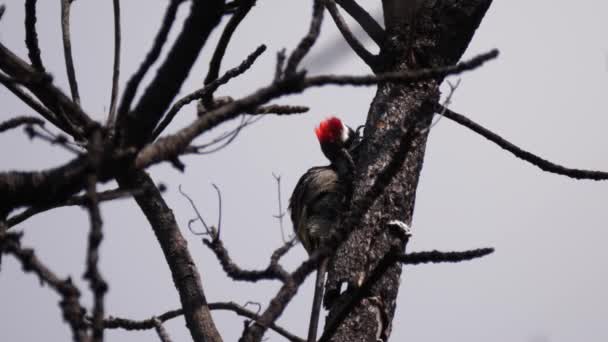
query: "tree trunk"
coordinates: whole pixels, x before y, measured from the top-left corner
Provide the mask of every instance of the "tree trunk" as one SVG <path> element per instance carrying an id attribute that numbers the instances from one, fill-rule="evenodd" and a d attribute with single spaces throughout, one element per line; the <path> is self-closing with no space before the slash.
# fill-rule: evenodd
<path id="1" fill-rule="evenodd" d="M 367 281 L 388 251 L 404 252 L 408 237 L 387 226 L 388 221 L 398 220 L 411 224 L 419 176 L 422 168 L 427 137 L 434 110 L 434 105 L 439 99 L 440 78 L 410 85 L 388 83 L 380 84 L 370 108 L 365 128 L 365 138 L 360 150 L 355 172 L 351 215 L 363 210 L 361 218 L 345 229 L 353 231 L 335 254 L 329 268 L 326 301 L 330 306 L 325 335 L 330 334 L 332 341 L 369 341 L 386 340 L 390 335 L 402 267 L 398 264 L 390 265 L 365 292 L 344 318 L 344 306 Z M 380 53 L 385 64 L 377 71 L 397 71 L 454 64 L 460 59 L 492 0 L 413 1 L 405 11 L 404 0 L 384 0 L 384 10 L 399 8 L 403 10 L 385 15 L 387 37 Z M 348 283 L 348 291 L 339 294 L 342 283 Z M 372 198 L 368 206 L 357 206 Z M 380 189 L 377 197 L 373 195 Z"/>

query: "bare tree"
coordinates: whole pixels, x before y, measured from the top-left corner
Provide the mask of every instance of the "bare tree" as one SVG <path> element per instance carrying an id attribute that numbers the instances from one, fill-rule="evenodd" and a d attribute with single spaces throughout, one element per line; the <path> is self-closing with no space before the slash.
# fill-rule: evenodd
<path id="1" fill-rule="evenodd" d="M 70 89 L 70 96 L 54 85 L 41 57 L 36 28 L 36 0 L 25 0 L 27 61 L 0 43 L 0 82 L 39 115 L 15 117 L 0 124 L 0 132 L 23 126 L 29 136 L 63 147 L 75 156 L 59 167 L 36 171 L 10 171 L 0 173 L 0 251 L 19 259 L 25 272 L 32 272 L 61 296 L 60 309 L 76 341 L 103 341 L 105 329 L 155 329 L 162 342 L 171 340 L 162 323 L 183 314 L 193 341 L 222 341 L 210 310 L 229 310 L 247 318 L 241 341 L 261 341 L 269 328 L 291 341 L 304 341 L 276 322 L 305 280 L 325 258 L 330 258 L 325 300 L 329 311 L 320 341 L 386 341 L 390 336 L 402 265 L 435 262 L 458 262 L 485 256 L 494 250 L 487 248 L 457 252 L 404 252 L 410 235 L 391 224 L 395 219 L 410 226 L 427 137 L 435 114 L 446 117 L 478 133 L 518 157 L 546 171 L 578 179 L 606 180 L 608 173 L 567 168 L 538 157 L 518 147 L 439 102 L 439 86 L 446 77 L 474 69 L 499 55 L 496 49 L 459 62 L 492 1 L 488 0 L 413 1 L 383 0 L 384 26 L 353 0 L 313 0 L 309 30 L 290 54 L 279 52 L 273 80 L 246 96 L 215 97 L 217 89 L 246 72 L 267 48 L 262 44 L 238 65 L 221 74 L 221 65 L 233 33 L 255 5 L 255 0 L 170 1 L 150 51 L 119 96 L 121 23 L 119 0 L 114 0 L 114 64 L 109 111 L 103 123 L 95 121 L 81 104 L 70 44 L 70 0 L 61 1 L 63 48 Z M 167 162 L 183 172 L 185 166 L 180 156 L 215 152 L 235 139 L 236 135 L 260 115 L 291 115 L 307 111 L 307 107 L 272 104 L 276 98 L 327 85 L 377 86 L 377 93 L 370 107 L 352 181 L 353 192 L 348 211 L 343 213 L 341 228 L 326 247 L 319 249 L 290 273 L 279 261 L 295 243 L 288 241 L 273 252 L 267 267 L 252 271 L 237 266 L 221 239 L 221 221 L 215 226 L 207 224 L 188 195 L 183 191 L 204 227 L 204 243 L 216 255 L 224 271 L 231 279 L 256 282 L 267 278 L 282 283 L 275 296 L 257 313 L 233 302 L 209 302 L 200 281 L 203 271 L 196 267 L 178 223 L 147 170 L 151 165 Z M 103 306 L 108 281 L 98 267 L 99 247 L 103 239 L 103 225 L 98 203 L 132 196 L 150 224 L 169 267 L 182 307 L 142 321 L 110 317 Z M 92 310 L 86 310 L 79 300 L 81 290 L 68 278 L 60 276 L 20 242 L 21 234 L 10 229 L 39 213 L 70 204 L 87 208 L 90 221 L 85 278 L 95 299 Z M 372 70 L 370 75 L 309 75 L 299 65 L 318 39 L 326 8 L 353 52 Z M 230 17 L 214 47 L 203 87 L 176 100 L 180 88 L 210 37 L 224 16 Z M 159 58 L 180 6 L 189 6 L 185 22 L 153 78 L 137 101 L 135 96 L 146 74 Z M 164 131 L 185 105 L 198 100 L 198 117 L 185 127 L 171 134 Z M 193 140 L 222 123 L 241 117 L 238 127 L 206 145 L 196 145 Z M 346 11 L 380 48 L 380 53 L 372 54 L 355 36 L 342 17 L 341 10 Z M 116 179 L 119 188 L 100 192 L 97 185 Z"/>

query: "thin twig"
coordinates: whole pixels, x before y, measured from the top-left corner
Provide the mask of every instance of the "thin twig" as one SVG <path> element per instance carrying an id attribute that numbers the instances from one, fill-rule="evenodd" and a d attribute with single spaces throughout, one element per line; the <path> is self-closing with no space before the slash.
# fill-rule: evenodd
<path id="1" fill-rule="evenodd" d="M 273 172 L 272 174 L 274 178 L 277 183 L 277 187 L 278 207 L 278 214 L 273 216 L 278 219 L 280 228 L 281 236 L 283 243 L 286 243 L 287 241 L 284 230 L 283 219 L 286 213 L 284 212 L 282 208 L 281 187 L 281 176 L 279 175 L 275 175 Z"/>
<path id="2" fill-rule="evenodd" d="M 190 196 L 183 191 L 181 184 L 178 186 L 178 190 L 183 197 L 187 199 L 197 216 L 197 220 L 201 222 L 205 228 L 205 232 L 197 232 L 192 229 L 190 224 L 195 220 L 191 220 L 188 226 L 191 232 L 195 235 L 209 235 L 213 239 L 217 239 L 217 232 L 214 227 L 206 225 L 206 222 L 200 213 L 196 205 Z"/>
<path id="3" fill-rule="evenodd" d="M 316 41 L 320 33 L 321 26 L 323 19 L 324 6 L 323 5 L 323 0 L 313 0 L 313 11 L 309 29 L 307 35 L 303 37 L 296 48 L 288 58 L 285 70 L 285 75 L 294 75 L 299 64 L 308 53 Z"/>
<path id="4" fill-rule="evenodd" d="M 81 155 L 82 151 L 78 145 L 74 145 L 70 142 L 66 136 L 61 134 L 57 135 L 47 129 L 43 126 L 39 127 L 45 132 L 43 133 L 38 131 L 32 126 L 26 126 L 25 131 L 30 139 L 38 138 L 51 144 L 52 145 L 58 145 L 68 151 L 77 155 Z"/>
<path id="5" fill-rule="evenodd" d="M 19 116 L 21 117 L 16 117 L 0 123 L 0 133 L 13 129 L 22 125 L 37 125 L 42 126 L 44 125 L 44 121 L 36 117 L 26 116 Z"/>
<path id="6" fill-rule="evenodd" d="M 38 113 L 43 117 L 54 125 L 58 128 L 70 135 L 75 136 L 79 136 L 79 133 L 75 132 L 72 127 L 60 121 L 54 113 L 39 102 L 30 95 L 24 91 L 14 82 L 9 78 L 4 75 L 0 75 L 0 82 L 16 96 L 20 99 L 27 105 Z"/>
<path id="7" fill-rule="evenodd" d="M 113 65 L 112 86 L 110 103 L 110 107 L 108 117 L 106 125 L 109 127 L 113 126 L 116 115 L 116 105 L 118 94 L 118 85 L 120 70 L 120 56 L 121 36 L 120 13 L 120 5 L 119 0 L 113 0 L 114 20 L 114 58 Z"/>
<path id="8" fill-rule="evenodd" d="M 25 22 L 26 36 L 25 40 L 26 46 L 28 50 L 28 55 L 33 67 L 40 72 L 46 72 L 42 62 L 41 57 L 41 53 L 38 42 L 38 37 L 35 24 L 37 20 L 36 15 L 36 6 L 37 0 L 25 0 Z"/>
<path id="9" fill-rule="evenodd" d="M 18 224 L 37 214 L 53 209 L 68 206 L 86 206 L 89 200 L 88 195 L 81 195 L 72 197 L 65 201 L 51 205 L 43 206 L 31 207 L 18 214 L 15 215 L 9 218 L 6 223 L 9 228 Z M 97 193 L 96 195 L 98 202 L 110 201 L 124 198 L 128 198 L 140 192 L 142 190 L 129 190 L 115 189 Z"/>
<path id="10" fill-rule="evenodd" d="M 119 116 L 126 115 L 130 108 L 138 88 L 146 73 L 158 58 L 163 47 L 167 40 L 168 35 L 175 20 L 178 9 L 183 0 L 171 0 L 166 10 L 160 29 L 155 37 L 153 45 L 135 74 L 133 74 L 127 83 L 123 95 L 119 108 L 118 113 Z"/>
<path id="11" fill-rule="evenodd" d="M 327 9 L 328 9 L 336 25 L 342 34 L 344 38 L 351 48 L 370 68 L 374 69 L 378 62 L 378 57 L 374 55 L 363 46 L 363 44 L 355 37 L 342 17 L 336 5 L 335 0 L 325 0 Z"/>
<path id="12" fill-rule="evenodd" d="M 84 319 L 85 310 L 79 302 L 80 292 L 70 278 L 63 280 L 61 279 L 37 258 L 32 249 L 22 248 L 20 242 L 21 234 L 11 233 L 0 233 L 0 254 L 11 254 L 20 261 L 25 272 L 32 272 L 36 274 L 42 284 L 47 284 L 62 297 L 60 304 L 64 320 L 69 323 L 72 330 L 74 342 L 88 341 L 87 328 Z"/>
<path id="13" fill-rule="evenodd" d="M 213 81 L 202 88 L 182 98 L 175 103 L 167 113 L 162 121 L 156 128 L 152 134 L 152 140 L 156 139 L 171 122 L 182 107 L 198 99 L 203 98 L 206 94 L 213 93 L 216 89 L 225 84 L 232 79 L 240 75 L 249 69 L 255 61 L 266 49 L 266 45 L 261 45 L 253 52 L 238 66 L 229 70 L 219 78 Z"/>
<path id="14" fill-rule="evenodd" d="M 73 60 L 71 47 L 70 30 L 70 12 L 71 0 L 61 0 L 61 20 L 63 44 L 65 60 L 66 69 L 71 92 L 73 101 L 79 105 L 80 101 Z"/>
<path id="15" fill-rule="evenodd" d="M 468 128 L 496 144 L 500 147 L 508 151 L 517 157 L 538 167 L 542 170 L 548 172 L 566 176 L 575 179 L 604 180 L 608 180 L 608 172 L 601 171 L 570 168 L 551 162 L 527 151 L 515 145 L 493 132 L 487 129 L 464 116 L 442 106 L 438 104 L 436 110 L 437 111 L 445 110 L 445 116 L 459 124 Z"/>
<path id="16" fill-rule="evenodd" d="M 103 322 L 106 329 L 142 330 L 152 329 L 155 327 L 154 323 L 154 319 L 164 322 L 183 315 L 183 309 L 178 309 L 169 311 L 149 319 L 139 321 L 116 317 L 110 317 Z M 234 302 L 217 302 L 215 303 L 209 303 L 210 310 L 220 310 L 231 311 L 241 316 L 246 317 L 255 321 L 260 318 L 257 314 Z M 304 340 L 290 333 L 283 328 L 273 323 L 269 328 L 273 330 L 290 341 L 295 342 L 304 342 Z"/>
<path id="17" fill-rule="evenodd" d="M 237 27 L 249 12 L 255 3 L 255 0 L 244 0 L 239 2 L 238 8 L 226 25 L 219 40 L 209 65 L 209 69 L 206 77 L 203 83 L 206 85 L 214 81 L 218 78 L 222 60 L 225 54 L 226 49 L 231 38 Z M 212 101 L 213 92 L 208 92 L 203 99 L 205 105 L 209 105 Z"/>

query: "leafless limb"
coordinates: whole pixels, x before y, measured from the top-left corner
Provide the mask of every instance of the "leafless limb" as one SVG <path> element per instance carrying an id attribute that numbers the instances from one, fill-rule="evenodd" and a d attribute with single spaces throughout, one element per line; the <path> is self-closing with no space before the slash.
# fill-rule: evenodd
<path id="1" fill-rule="evenodd" d="M 113 64 L 112 87 L 111 92 L 110 107 L 107 122 L 107 126 L 110 127 L 114 124 L 116 113 L 116 105 L 118 94 L 118 85 L 120 70 L 120 56 L 121 36 L 120 13 L 120 5 L 119 0 L 113 0 L 114 24 L 114 59 Z"/>
<path id="2" fill-rule="evenodd" d="M 494 248 L 479 248 L 481 249 L 476 249 L 464 251 L 460 251 L 444 252 L 435 250 L 431 251 L 418 252 L 414 252 L 406 254 L 402 254 L 395 256 L 396 261 L 409 265 L 416 265 L 424 263 L 453 263 L 471 260 L 473 259 L 482 257 L 490 254 L 494 252 Z"/>
<path id="3" fill-rule="evenodd" d="M 224 0 L 210 0 L 206 1 L 195 1 L 191 2 L 190 12 L 185 20 L 181 30 L 163 62 L 160 66 L 155 76 L 146 89 L 135 107 L 129 115 L 122 117 L 117 124 L 125 129 L 125 144 L 140 146 L 148 142 L 154 129 L 158 124 L 178 93 L 213 29 L 218 25 L 223 15 Z"/>
<path id="4" fill-rule="evenodd" d="M 85 137 L 93 130 L 100 126 L 94 121 L 83 111 L 81 107 L 64 94 L 61 90 L 53 85 L 51 77 L 46 74 L 41 74 L 33 69 L 30 65 L 17 56 L 0 43 L 0 68 L 7 74 L 19 82 L 35 95 L 42 103 L 64 121 L 73 122 L 74 127 L 78 126 L 77 132 L 83 132 L 75 137 L 76 139 L 85 140 Z"/>
<path id="5" fill-rule="evenodd" d="M 313 0 L 313 11 L 309 29 L 307 35 L 303 37 L 296 48 L 291 54 L 287 60 L 287 63 L 284 74 L 288 76 L 295 74 L 299 64 L 313 46 L 319 36 L 323 18 L 324 7 L 323 4 L 323 0 Z"/>
<path id="6" fill-rule="evenodd" d="M 110 317 L 103 322 L 106 329 L 142 330 L 153 329 L 155 325 L 153 321 L 155 318 L 162 322 L 165 322 L 169 320 L 183 315 L 183 309 L 178 309 L 169 311 L 149 319 L 139 321 L 115 317 Z M 214 303 L 210 303 L 209 306 L 210 310 L 222 310 L 234 312 L 239 315 L 254 320 L 258 320 L 258 315 L 255 313 L 234 302 L 218 302 Z M 273 330 L 290 341 L 295 342 L 304 342 L 304 340 L 290 333 L 283 328 L 274 324 L 272 324 L 269 328 Z"/>
<path id="7" fill-rule="evenodd" d="M 88 340 L 87 331 L 87 327 L 84 321 L 85 310 L 79 302 L 80 293 L 70 278 L 63 280 L 61 279 L 37 258 L 32 249 L 23 248 L 20 243 L 21 234 L 1 232 L 0 235 L 0 254 L 8 254 L 12 255 L 20 261 L 25 272 L 32 272 L 36 274 L 42 284 L 47 284 L 60 295 L 62 299 L 59 304 L 63 314 L 63 318 L 71 326 L 74 341 L 79 342 Z"/>
<path id="8" fill-rule="evenodd" d="M 54 125 L 58 128 L 69 134 L 73 136 L 79 136 L 79 133 L 76 133 L 72 126 L 60 121 L 54 113 L 41 104 L 27 93 L 20 88 L 13 80 L 9 78 L 4 75 L 0 75 L 0 82 L 16 96 L 24 102 L 24 103 L 37 112 L 43 117 Z"/>
<path id="9" fill-rule="evenodd" d="M 265 269 L 259 270 L 246 270 L 239 267 L 231 258 L 221 239 L 203 239 L 203 242 L 216 256 L 225 273 L 233 280 L 242 281 L 256 282 L 260 280 L 281 280 L 282 282 L 286 282 L 288 278 L 288 274 L 278 262 L 278 257 L 271 257 L 271 261 Z M 278 253 L 282 253 L 285 245 L 280 248 Z"/>
<path id="10" fill-rule="evenodd" d="M 44 125 L 44 121 L 36 117 L 26 116 L 19 116 L 21 117 L 16 117 L 0 123 L 0 133 L 13 129 L 22 125 L 37 125 L 42 126 Z"/>
<path id="11" fill-rule="evenodd" d="M 36 15 L 36 6 L 37 0 L 25 0 L 25 24 L 26 36 L 25 40 L 26 46 L 28 50 L 28 55 L 33 67 L 40 72 L 46 72 L 42 62 L 41 57 L 41 53 L 38 42 L 38 37 L 35 25 L 37 20 Z"/>
<path id="12" fill-rule="evenodd" d="M 72 197 L 65 201 L 51 205 L 43 206 L 37 206 L 31 207 L 18 214 L 15 215 L 7 219 L 6 223 L 9 228 L 23 222 L 34 215 L 56 208 L 68 206 L 86 206 L 89 200 L 89 196 L 85 194 L 85 195 L 76 196 Z M 128 198 L 141 191 L 139 190 L 129 190 L 115 189 L 97 193 L 96 195 L 98 202 L 110 201 L 124 198 Z"/>
<path id="13" fill-rule="evenodd" d="M 252 114 L 268 114 L 283 115 L 287 115 L 305 113 L 309 111 L 309 107 L 302 106 L 278 105 L 272 104 L 264 107 L 259 107 L 252 111 Z"/>
<path id="14" fill-rule="evenodd" d="M 538 167 L 542 170 L 548 172 L 566 176 L 575 179 L 604 180 L 608 180 L 608 172 L 592 170 L 587 170 L 570 168 L 559 165 L 538 156 L 518 147 L 495 133 L 487 129 L 464 116 L 442 106 L 438 104 L 436 110 L 439 111 L 445 110 L 445 116 L 457 123 L 468 128 L 496 144 L 500 147 L 510 152 L 517 157 Z"/>
<path id="15" fill-rule="evenodd" d="M 372 39 L 378 46 L 382 46 L 384 42 L 385 38 L 385 32 L 383 28 L 379 25 L 373 17 L 354 0 L 335 0 L 339 5 L 346 10 L 349 15 L 358 22 L 358 23 Z"/>
<path id="16" fill-rule="evenodd" d="M 55 134 L 47 129 L 43 126 L 39 126 L 45 133 L 37 131 L 35 127 L 30 125 L 25 127 L 25 131 L 30 139 L 38 138 L 51 144 L 52 145 L 57 145 L 72 153 L 79 156 L 82 152 L 79 145 L 75 145 L 68 140 L 67 136 L 60 134 Z"/>
<path id="17" fill-rule="evenodd" d="M 336 25 L 342 34 L 344 38 L 354 52 L 369 66 L 374 70 L 378 62 L 378 57 L 374 55 L 363 46 L 363 44 L 355 37 L 342 17 L 336 5 L 335 0 L 325 0 L 327 9 L 328 9 Z"/>
<path id="18" fill-rule="evenodd" d="M 369 292 L 374 285 L 395 262 L 399 262 L 412 265 L 432 262 L 436 263 L 443 262 L 461 262 L 485 256 L 493 252 L 494 248 L 486 248 L 457 252 L 444 252 L 436 251 L 401 254 L 398 247 L 395 246 L 385 254 L 374 269 L 359 287 L 346 294 L 347 298 L 340 302 L 338 310 L 331 310 L 335 313 L 328 320 L 324 332 L 318 342 L 329 341 L 341 323 L 352 310 Z"/>
<path id="19" fill-rule="evenodd" d="M 209 70 L 203 84 L 207 85 L 214 81 L 218 78 L 219 72 L 221 67 L 221 63 L 230 40 L 237 27 L 249 12 L 255 3 L 255 0 L 241 0 L 235 12 L 226 25 L 213 54 L 209 66 Z M 213 91 L 209 91 L 202 99 L 204 104 L 207 106 L 211 105 L 212 101 Z"/>
<path id="20" fill-rule="evenodd" d="M 242 74 L 250 68 L 258 57 L 266 50 L 266 45 L 261 45 L 252 53 L 238 66 L 229 70 L 219 78 L 211 82 L 204 87 L 182 98 L 175 103 L 167 113 L 164 118 L 152 134 L 152 140 L 156 139 L 171 122 L 182 107 L 196 100 L 204 97 L 208 94 L 212 94 L 216 89 L 230 81 L 232 79 Z"/>
<path id="21" fill-rule="evenodd" d="M 321 86 L 330 84 L 362 86 L 375 84 L 388 81 L 403 83 L 410 83 L 427 79 L 438 78 L 471 70 L 480 66 L 485 62 L 497 57 L 499 51 L 494 50 L 477 56 L 468 61 L 462 62 L 451 66 L 400 72 L 390 72 L 376 75 L 358 76 L 345 76 L 327 75 L 315 76 L 306 78 L 302 73 L 293 76 L 289 76 L 258 90 L 254 93 L 239 100 L 234 101 L 211 111 L 176 133 L 162 138 L 152 144 L 145 146 L 138 155 L 135 162 L 136 167 L 141 168 L 165 160 L 170 159 L 178 155 L 187 148 L 191 141 L 200 134 L 214 127 L 270 100 L 285 95 L 298 93 L 309 87 Z"/>
<path id="22" fill-rule="evenodd" d="M 283 217 L 285 216 L 286 212 L 284 212 L 282 208 L 281 187 L 281 177 L 280 175 L 276 175 L 273 173 L 272 175 L 277 183 L 277 187 L 278 207 L 278 211 L 277 215 L 272 216 L 278 219 L 280 228 L 281 236 L 283 243 L 286 243 L 287 241 L 285 234 L 283 223 Z"/>
<path id="23" fill-rule="evenodd" d="M 61 17 L 62 35 L 65 59 L 65 63 L 71 92 L 73 101 L 79 105 L 80 101 L 73 60 L 72 55 L 71 47 L 70 30 L 70 12 L 71 0 L 61 0 Z"/>
<path id="24" fill-rule="evenodd" d="M 167 332 L 164 328 L 161 321 L 157 318 L 155 317 L 153 318 L 154 326 L 154 327 L 161 341 L 162 342 L 171 342 L 171 340 Z"/>
<path id="25" fill-rule="evenodd" d="M 102 147 L 102 132 L 99 130 L 94 132 L 89 143 L 89 155 L 91 170 L 87 178 L 87 194 L 88 199 L 87 203 L 90 219 L 90 230 L 87 250 L 85 279 L 89 280 L 89 284 L 94 297 L 93 310 L 93 332 L 92 334 L 93 342 L 99 342 L 103 341 L 104 296 L 107 291 L 107 285 L 100 273 L 98 265 L 99 255 L 99 247 L 103 238 L 102 222 L 96 188 L 97 180 L 97 174 L 101 161 Z"/>
<path id="26" fill-rule="evenodd" d="M 133 74 L 126 85 L 119 108 L 118 113 L 119 116 L 126 115 L 130 108 L 138 88 L 146 73 L 158 58 L 163 47 L 167 40 L 168 35 L 175 20 L 178 9 L 183 0 L 171 0 L 165 12 L 161 27 L 156 36 L 151 50 L 148 53 L 136 73 Z"/>

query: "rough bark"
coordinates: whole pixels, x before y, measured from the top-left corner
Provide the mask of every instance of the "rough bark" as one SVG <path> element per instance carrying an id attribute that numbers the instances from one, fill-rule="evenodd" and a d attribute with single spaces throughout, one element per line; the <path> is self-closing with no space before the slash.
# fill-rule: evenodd
<path id="1" fill-rule="evenodd" d="M 390 334 L 401 273 L 401 265 L 391 265 L 346 317 L 341 317 L 340 309 L 353 291 L 364 283 L 384 256 L 392 250 L 404 251 L 407 242 L 405 237 L 386 227 L 386 222 L 397 219 L 410 224 L 413 214 L 417 185 L 423 162 L 428 129 L 439 94 L 438 87 L 442 80 L 438 79 L 411 85 L 400 85 L 392 83 L 380 84 L 370 108 L 365 128 L 365 139 L 360 151 L 354 182 L 352 214 L 361 209 L 355 204 L 363 202 L 382 177 L 391 179 L 360 220 L 351 227 L 343 227 L 353 231 L 338 250 L 331 263 L 328 276 L 326 302 L 330 307 L 327 323 L 337 320 L 341 321 L 335 332 L 326 331 L 324 337 L 331 337 L 331 341 L 367 341 L 386 340 Z M 396 71 L 453 64 L 461 57 L 492 0 L 454 0 L 450 1 L 439 1 L 411 2 L 416 6 L 414 20 L 387 19 L 387 38 L 381 52 L 385 64 L 381 71 Z M 384 8 L 390 8 L 399 5 L 392 1 L 384 1 Z M 345 281 L 350 289 L 340 295 L 340 287 Z M 389 176 L 386 171 L 387 167 L 398 166 Z M 332 324 L 327 324 L 325 329 L 332 329 Z M 404 134 L 410 138 L 403 139 Z"/>
<path id="2" fill-rule="evenodd" d="M 216 342 L 222 340 L 212 320 L 208 304 L 204 295 L 200 275 L 187 248 L 187 242 L 181 234 L 172 211 L 164 201 L 160 193 L 148 175 L 143 171 L 134 171 L 116 178 L 120 186 L 126 189 L 139 188 L 143 190 L 134 196 L 137 203 L 147 218 L 158 240 L 170 268 L 175 286 L 178 290 L 187 326 L 192 336 L 194 341 L 208 341 Z"/>

